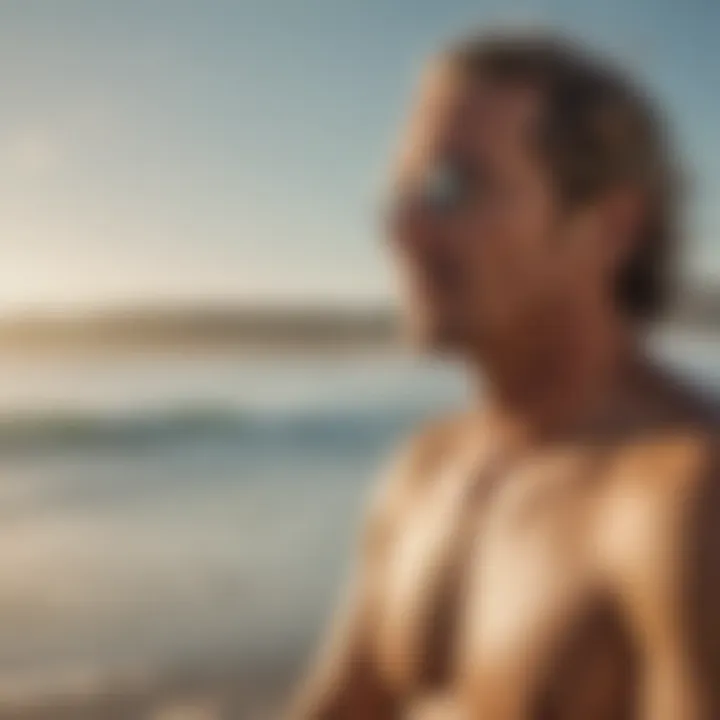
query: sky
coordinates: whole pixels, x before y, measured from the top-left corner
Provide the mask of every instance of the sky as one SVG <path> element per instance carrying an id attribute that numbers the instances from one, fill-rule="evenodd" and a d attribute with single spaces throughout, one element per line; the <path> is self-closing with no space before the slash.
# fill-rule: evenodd
<path id="1" fill-rule="evenodd" d="M 422 60 L 455 34 L 476 27 L 541 25 L 575 37 L 617 58 L 647 84 L 668 110 L 692 184 L 685 269 L 691 279 L 720 279 L 720 93 L 716 92 L 720 63 L 720 3 L 715 0 L 543 0 L 519 2 L 480 0 L 2 0 L 0 12 L 0 313 L 89 309 L 127 304 L 221 302 L 332 302 L 358 304 L 385 302 L 393 288 L 376 222 L 378 197 L 389 152 L 396 138 Z"/>

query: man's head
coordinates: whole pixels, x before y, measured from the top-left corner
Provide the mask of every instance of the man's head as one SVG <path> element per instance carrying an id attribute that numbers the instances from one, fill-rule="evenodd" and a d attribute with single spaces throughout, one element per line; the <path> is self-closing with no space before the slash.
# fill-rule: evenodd
<path id="1" fill-rule="evenodd" d="M 620 74 L 562 41 L 538 37 L 492 37 L 475 38 L 452 47 L 433 62 L 425 75 L 397 165 L 389 232 L 403 281 L 411 327 L 423 342 L 436 348 L 482 352 L 530 330 L 543 330 L 565 321 L 569 309 L 577 314 L 607 312 L 632 322 L 650 320 L 661 311 L 667 299 L 674 221 L 673 163 L 658 118 L 646 98 Z"/>

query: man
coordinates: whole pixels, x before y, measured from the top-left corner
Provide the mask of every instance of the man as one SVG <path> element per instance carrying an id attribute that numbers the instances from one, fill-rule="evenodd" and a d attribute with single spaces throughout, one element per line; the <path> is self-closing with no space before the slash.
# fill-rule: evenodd
<path id="1" fill-rule="evenodd" d="M 569 45 L 551 39 L 493 37 L 468 40 L 443 53 L 426 74 L 399 159 L 389 232 L 407 301 L 407 315 L 414 337 L 431 350 L 462 356 L 472 374 L 486 378 L 478 407 L 421 432 L 401 453 L 371 508 L 354 583 L 328 643 L 291 716 L 298 719 L 689 720 L 720 719 L 720 478 L 716 468 L 717 428 L 704 404 L 653 364 L 642 351 L 643 330 L 664 308 L 670 288 L 676 192 L 672 160 L 662 128 L 648 100 L 621 75 Z"/>

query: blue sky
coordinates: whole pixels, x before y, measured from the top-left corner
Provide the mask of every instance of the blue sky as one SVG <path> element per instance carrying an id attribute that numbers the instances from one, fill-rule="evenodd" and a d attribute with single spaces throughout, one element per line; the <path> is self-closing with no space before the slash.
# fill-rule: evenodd
<path id="1" fill-rule="evenodd" d="M 717 141 L 720 117 L 717 77 L 720 72 L 720 4 L 715 0 L 628 0 L 531 2 L 374 0 L 5 0 L 0 7 L 0 313 L 29 308 L 61 309 L 123 303 L 224 300 L 331 300 L 341 302 L 376 302 L 389 296 L 391 285 L 373 215 L 385 165 L 421 60 L 449 36 L 474 26 L 542 24 L 577 36 L 619 57 L 646 81 L 667 106 L 695 184 L 686 265 L 694 275 L 720 278 L 720 147 Z"/>

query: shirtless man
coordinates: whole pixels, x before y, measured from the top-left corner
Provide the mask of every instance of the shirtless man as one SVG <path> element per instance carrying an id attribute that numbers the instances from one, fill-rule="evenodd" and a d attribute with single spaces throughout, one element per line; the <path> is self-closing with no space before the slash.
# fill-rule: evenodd
<path id="1" fill-rule="evenodd" d="M 571 46 L 545 38 L 490 37 L 463 41 L 437 58 L 424 76 L 398 164 L 388 231 L 406 299 L 408 326 L 425 348 L 462 357 L 471 374 L 484 377 L 479 406 L 420 432 L 401 452 L 371 506 L 354 581 L 329 639 L 290 716 L 296 720 L 528 720 L 717 720 L 720 716 L 720 473 L 716 470 L 717 430 L 707 404 L 655 366 L 643 351 L 643 332 L 668 297 L 676 199 L 673 165 L 662 129 L 648 100 L 621 75 Z"/>

